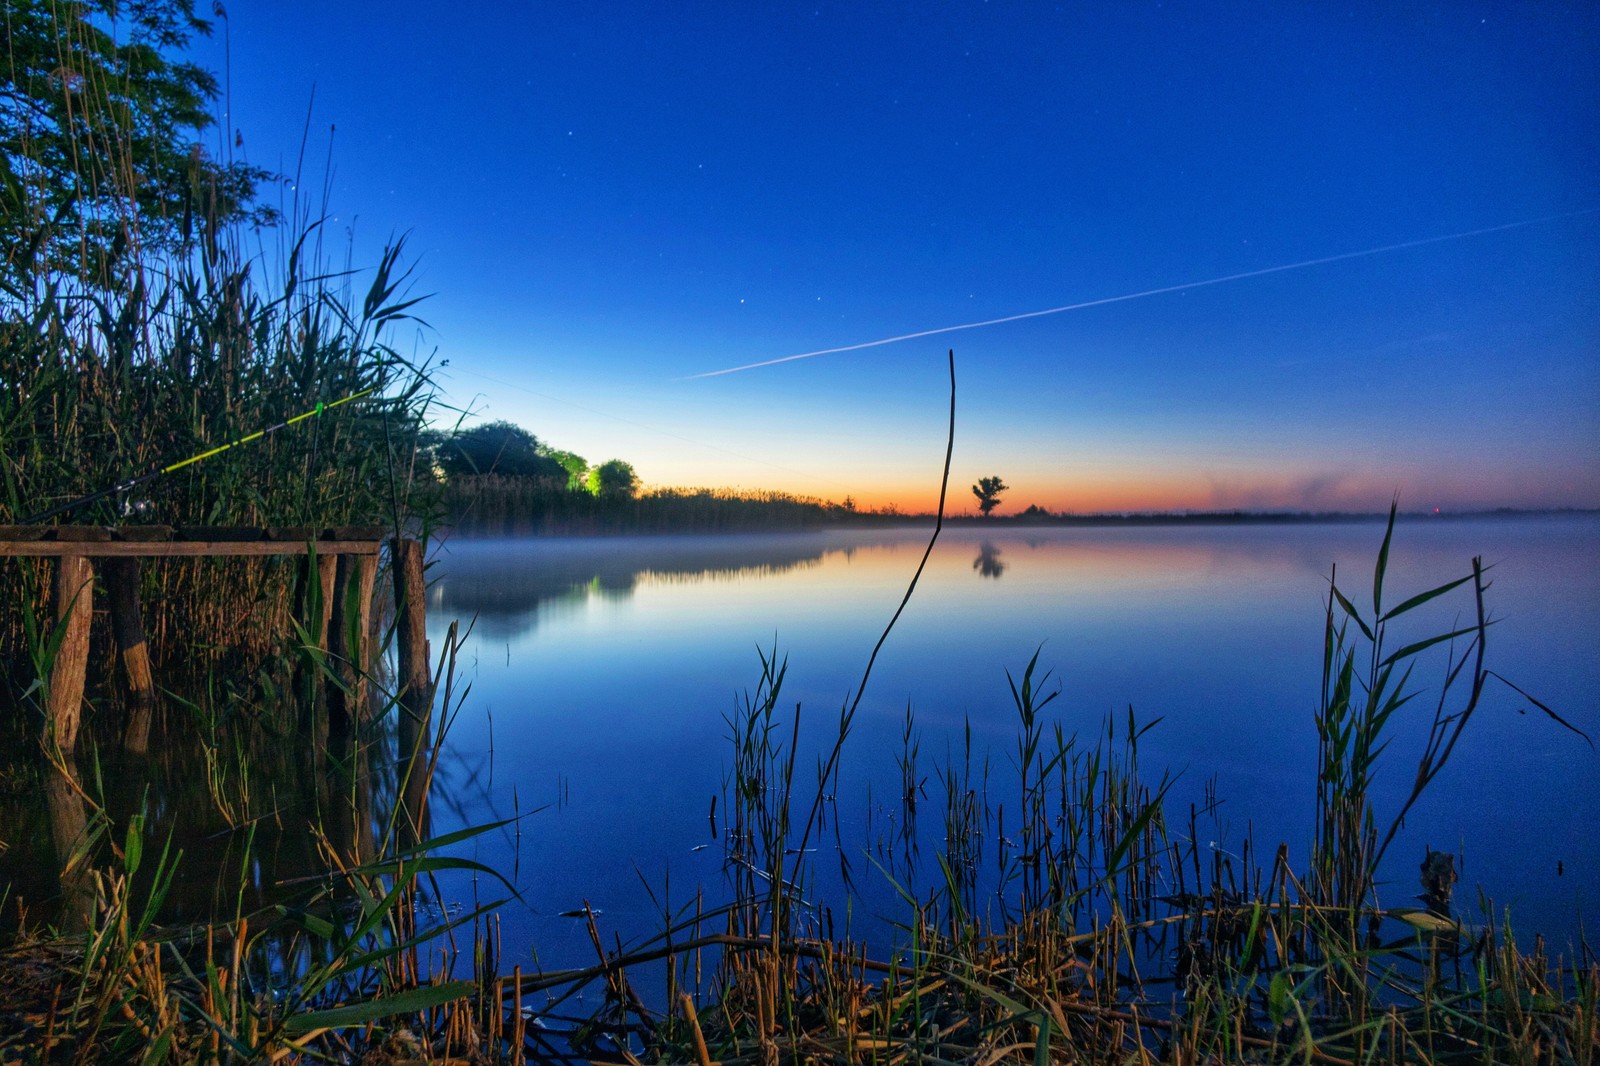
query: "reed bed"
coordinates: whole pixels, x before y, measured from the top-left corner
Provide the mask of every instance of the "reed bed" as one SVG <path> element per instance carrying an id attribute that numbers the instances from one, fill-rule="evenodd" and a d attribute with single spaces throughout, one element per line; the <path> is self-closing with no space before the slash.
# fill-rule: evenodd
<path id="1" fill-rule="evenodd" d="M 1528 950 L 1489 900 L 1461 909 L 1453 902 L 1454 856 L 1421 855 L 1420 907 L 1382 904 L 1378 864 L 1465 730 L 1485 686 L 1502 680 L 1485 666 L 1486 584 L 1479 561 L 1460 579 L 1406 598 L 1385 599 L 1392 515 L 1374 573 L 1372 611 L 1361 611 L 1336 581 L 1330 584 L 1323 702 L 1314 722 L 1322 740 L 1309 865 L 1297 868 L 1285 844 L 1260 854 L 1248 839 L 1236 854 L 1204 845 L 1211 802 L 1176 816 L 1168 807 L 1169 779 L 1146 780 L 1139 766 L 1139 741 L 1149 730 L 1129 712 L 1089 738 L 1069 732 L 1048 714 L 1055 693 L 1036 655 L 1009 684 L 1018 733 L 1004 776 L 967 741 L 934 769 L 935 795 L 925 796 L 915 720 L 908 714 L 897 759 L 899 814 L 875 843 L 840 838 L 845 882 L 862 877 L 886 878 L 903 903 L 888 953 L 880 936 L 850 932 L 848 900 L 824 900 L 805 845 L 837 796 L 837 748 L 819 764 L 811 802 L 796 774 L 800 711 L 781 714 L 786 661 L 764 653 L 760 681 L 728 724 L 733 758 L 720 805 L 729 897 L 722 905 L 663 910 L 663 933 L 629 950 L 606 950 L 597 928 L 595 966 L 518 981 L 521 994 L 538 993 L 541 1014 L 559 1020 L 577 989 L 599 987 L 605 1006 L 533 1042 L 544 1056 L 633 1063 L 1033 1062 L 1593 1063 L 1600 1054 L 1600 963 L 1583 941 L 1553 955 L 1537 937 Z M 1443 681 L 1410 791 L 1394 811 L 1376 811 L 1370 784 L 1399 720 L 1393 713 L 1416 697 L 1406 670 L 1431 651 L 1444 657 Z M 1470 623 L 1390 643 L 1410 614 L 1457 591 L 1470 595 Z M 920 806 L 943 820 L 932 835 L 915 829 Z M 918 866 L 934 873 L 914 888 Z"/>
<path id="2" fill-rule="evenodd" d="M 4 80 L 15 99 L 3 125 L 5 222 L 0 227 L 0 526 L 36 521 L 123 525 L 323 527 L 399 523 L 426 512 L 411 474 L 416 442 L 432 397 L 426 362 L 402 352 L 395 338 L 415 308 L 401 246 L 386 248 L 370 272 L 332 266 L 324 238 L 330 206 L 274 194 L 276 176 L 234 158 L 231 144 L 213 154 L 186 142 L 211 124 L 206 109 L 217 90 L 216 78 L 173 57 L 199 25 L 188 5 L 82 5 L 45 0 L 8 12 Z M 146 568 L 147 629 L 157 652 L 202 640 L 216 646 L 247 647 L 282 618 L 292 567 L 201 561 Z M 0 658 L 12 668 L 26 661 L 29 641 L 21 616 L 41 614 L 48 564 L 11 562 L 0 568 Z M 353 396 L 360 399 L 121 492 L 114 487 Z M 306 188 L 305 174 L 278 188 Z"/>
<path id="3" fill-rule="evenodd" d="M 440 488 L 438 502 L 440 521 L 465 535 L 504 536 L 743 532 L 819 528 L 856 512 L 829 501 L 781 492 L 699 488 L 650 488 L 635 496 L 607 496 L 571 488 L 563 479 L 482 474 L 450 477 Z"/>

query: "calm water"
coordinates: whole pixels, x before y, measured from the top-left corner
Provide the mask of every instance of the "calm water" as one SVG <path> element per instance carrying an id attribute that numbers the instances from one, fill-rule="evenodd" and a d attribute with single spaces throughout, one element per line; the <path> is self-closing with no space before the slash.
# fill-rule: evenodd
<path id="1" fill-rule="evenodd" d="M 509 831 L 476 842 L 476 857 L 514 873 L 529 906 L 505 912 L 507 943 L 536 943 L 546 965 L 593 953 L 559 912 L 591 901 L 624 936 L 652 931 L 660 922 L 644 883 L 678 903 L 721 880 L 706 816 L 731 760 L 724 717 L 759 678 L 758 647 L 788 657 L 783 706 L 800 705 L 809 748 L 824 743 L 920 558 L 925 531 L 587 540 L 451 540 L 439 555 L 430 611 L 435 650 L 449 620 L 474 621 L 460 668 L 471 687 L 450 735 L 438 830 L 545 807 Z M 1140 748 L 1145 774 L 1180 773 L 1172 803 L 1199 801 L 1211 779 L 1223 801 L 1215 846 L 1233 849 L 1249 833 L 1265 853 L 1282 840 L 1302 857 L 1311 834 L 1324 595 L 1331 564 L 1355 603 L 1368 605 L 1381 524 L 1192 528 L 946 530 L 910 605 L 880 656 L 845 756 L 841 809 L 894 793 L 903 717 L 912 709 L 931 792 L 934 765 L 969 725 L 1001 774 L 1008 773 L 1016 720 L 1006 680 L 1037 651 L 1062 691 L 1049 712 L 1069 730 L 1094 731 L 1108 713 L 1160 720 Z M 1475 885 L 1513 910 L 1519 927 L 1567 938 L 1600 895 L 1600 844 L 1595 833 L 1600 755 L 1505 687 L 1491 688 L 1448 768 L 1414 811 L 1389 863 L 1385 903 L 1411 903 L 1424 844 L 1465 853 L 1458 903 L 1472 904 Z M 1388 603 L 1468 572 L 1474 554 L 1492 564 L 1490 665 L 1600 740 L 1600 519 L 1577 517 L 1412 521 L 1397 529 Z M 1379 783 L 1380 825 L 1406 793 L 1434 703 L 1421 697 L 1404 712 Z M 1429 635 L 1472 612 L 1468 598 L 1450 599 L 1399 640 Z M 864 886 L 863 911 L 890 910 L 882 881 Z M 1435 691 L 1444 662 L 1430 659 L 1417 673 L 1416 686 Z"/>

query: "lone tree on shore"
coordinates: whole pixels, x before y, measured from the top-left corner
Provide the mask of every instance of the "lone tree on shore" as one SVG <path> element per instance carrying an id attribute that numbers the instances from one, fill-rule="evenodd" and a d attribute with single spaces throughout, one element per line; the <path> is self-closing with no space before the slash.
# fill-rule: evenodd
<path id="1" fill-rule="evenodd" d="M 999 476 L 982 477 L 972 488 L 973 494 L 977 497 L 981 514 L 986 518 L 1000 502 L 1000 494 L 1008 490 L 1009 486 L 1005 485 Z"/>

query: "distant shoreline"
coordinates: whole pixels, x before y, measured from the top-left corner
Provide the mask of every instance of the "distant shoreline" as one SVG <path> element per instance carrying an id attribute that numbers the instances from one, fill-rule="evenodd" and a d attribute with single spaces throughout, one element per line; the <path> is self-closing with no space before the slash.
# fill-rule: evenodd
<path id="1" fill-rule="evenodd" d="M 550 517 L 532 521 L 509 517 L 490 522 L 443 523 L 453 535 L 476 538 L 511 537 L 553 538 L 670 535 L 737 535 L 901 528 L 927 529 L 936 520 L 936 514 L 834 513 L 787 522 L 770 515 L 757 522 L 732 521 L 711 526 L 699 523 L 680 525 L 670 521 L 622 522 L 565 521 Z M 1223 512 L 1134 512 L 1087 514 L 1022 514 L 985 517 L 964 514 L 944 517 L 945 527 L 992 530 L 1042 528 L 1126 528 L 1372 524 L 1386 521 L 1386 512 L 1267 512 L 1227 511 Z M 1600 516 L 1600 509 L 1523 509 L 1499 508 L 1479 511 L 1445 512 L 1400 512 L 1396 519 L 1402 523 L 1475 521 L 1501 519 L 1582 517 Z"/>
<path id="2" fill-rule="evenodd" d="M 1121 512 L 1080 515 L 1015 515 L 984 518 L 966 515 L 946 517 L 945 522 L 980 525 L 1215 525 L 1238 524 L 1311 524 L 1386 521 L 1386 512 L 1346 512 L 1222 511 L 1218 512 Z M 1398 512 L 1398 521 L 1419 521 L 1600 515 L 1600 509 L 1527 509 L 1497 508 L 1487 510 L 1452 512 Z M 922 517 L 932 520 L 934 516 L 930 514 Z"/>

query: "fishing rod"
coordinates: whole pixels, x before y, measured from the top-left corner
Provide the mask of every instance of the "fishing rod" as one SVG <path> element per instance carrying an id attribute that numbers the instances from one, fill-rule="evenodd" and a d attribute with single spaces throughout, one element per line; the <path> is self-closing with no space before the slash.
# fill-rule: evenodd
<path id="1" fill-rule="evenodd" d="M 57 516 L 116 494 L 125 493 L 143 484 L 231 449 L 265 437 L 280 430 L 308 419 L 320 416 L 323 412 L 369 395 L 378 390 L 375 386 L 328 403 L 318 402 L 314 408 L 284 421 L 177 462 L 81 497 L 24 519 L 20 525 L 35 525 Z"/>

